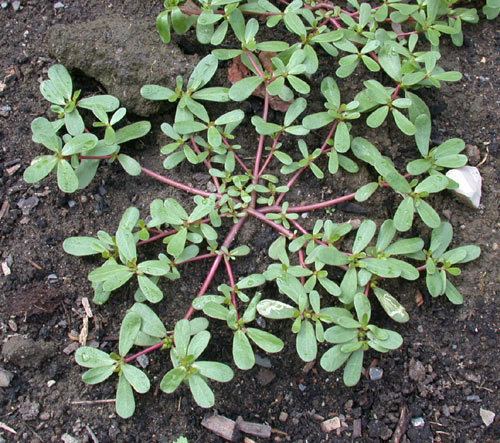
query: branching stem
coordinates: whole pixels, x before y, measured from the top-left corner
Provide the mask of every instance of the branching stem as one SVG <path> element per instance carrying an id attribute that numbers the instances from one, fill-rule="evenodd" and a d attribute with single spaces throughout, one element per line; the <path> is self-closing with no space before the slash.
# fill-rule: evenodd
<path id="1" fill-rule="evenodd" d="M 337 120 L 333 122 L 333 123 L 320 149 L 322 155 L 324 153 L 330 148 L 328 142 L 333 136 L 338 124 Z M 290 191 L 291 188 L 296 182 L 303 172 L 309 168 L 309 165 L 307 165 L 297 171 L 292 177 L 286 185 Z M 280 205 L 284 198 L 287 193 L 283 193 L 276 199 L 276 205 Z"/>
<path id="2" fill-rule="evenodd" d="M 200 297 L 204 295 L 212 282 L 223 259 L 223 254 L 218 254 L 215 259 L 198 293 L 197 297 Z M 229 248 L 238 233 L 246 221 L 248 217 L 244 216 L 235 224 L 232 227 L 222 245 L 222 247 Z M 186 319 L 190 319 L 196 310 L 191 305 L 184 317 Z"/>
<path id="3" fill-rule="evenodd" d="M 142 172 L 158 181 L 166 184 L 173 187 L 187 192 L 192 194 L 199 195 L 205 197 L 209 197 L 213 194 L 182 183 L 176 181 L 154 172 L 144 167 L 141 167 Z"/>

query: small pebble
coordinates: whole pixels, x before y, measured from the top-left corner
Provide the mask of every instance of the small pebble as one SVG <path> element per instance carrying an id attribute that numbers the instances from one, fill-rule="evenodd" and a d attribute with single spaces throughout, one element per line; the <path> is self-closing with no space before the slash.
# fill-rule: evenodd
<path id="1" fill-rule="evenodd" d="M 53 386 L 57 383 L 56 382 L 55 380 L 49 380 L 47 383 L 47 387 L 51 388 Z"/>
<path id="2" fill-rule="evenodd" d="M 9 319 L 8 321 L 8 325 L 10 329 L 14 332 L 17 332 L 18 328 L 17 324 L 16 323 L 13 319 Z"/>
<path id="3" fill-rule="evenodd" d="M 44 421 L 49 420 L 50 418 L 50 413 L 48 412 L 44 412 L 40 414 L 39 418 Z"/>
<path id="4" fill-rule="evenodd" d="M 480 415 L 484 424 L 488 427 L 489 426 L 494 422 L 495 418 L 495 413 L 492 411 L 486 409 L 480 408 Z"/>
<path id="5" fill-rule="evenodd" d="M 279 420 L 282 422 L 286 422 L 288 418 L 288 413 L 287 413 L 284 411 L 282 411 L 279 415 Z"/>
<path id="6" fill-rule="evenodd" d="M 467 401 L 476 402 L 481 402 L 481 398 L 477 395 L 468 395 L 466 398 Z"/>
<path id="7" fill-rule="evenodd" d="M 68 201 L 68 205 L 71 209 L 72 208 L 77 204 L 75 200 L 70 200 Z"/>
<path id="8" fill-rule="evenodd" d="M 257 325 L 262 328 L 266 328 L 266 322 L 264 318 L 259 316 L 256 320 Z"/>
<path id="9" fill-rule="evenodd" d="M 56 274 L 51 274 L 47 276 L 47 279 L 50 284 L 52 284 L 58 281 L 58 278 Z"/>
<path id="10" fill-rule="evenodd" d="M 9 386 L 14 376 L 15 375 L 11 372 L 0 368 L 0 387 L 5 388 Z"/>
<path id="11" fill-rule="evenodd" d="M 335 430 L 339 429 L 341 426 L 341 422 L 339 417 L 334 417 L 330 419 L 323 422 L 322 422 L 320 426 L 322 431 L 328 433 Z"/>
<path id="12" fill-rule="evenodd" d="M 411 422 L 414 427 L 423 427 L 425 424 L 425 422 L 423 418 L 422 417 L 418 417 L 416 418 L 412 418 Z"/>
<path id="13" fill-rule="evenodd" d="M 32 196 L 25 199 L 25 198 L 20 199 L 17 203 L 17 207 L 22 211 L 23 215 L 29 215 L 30 211 L 37 206 L 39 202 L 39 198 L 35 196 Z"/>
<path id="14" fill-rule="evenodd" d="M 2 105 L 4 106 L 0 106 L 0 116 L 3 117 L 8 117 L 8 116 L 12 110 L 11 106 L 7 105 Z"/>
<path id="15" fill-rule="evenodd" d="M 14 10 L 15 11 L 17 12 L 21 7 L 21 2 L 19 0 L 15 0 L 12 2 L 12 6 Z"/>
<path id="16" fill-rule="evenodd" d="M 61 2 L 56 2 L 53 6 L 53 8 L 57 10 L 58 9 L 64 8 L 66 6 Z"/>
<path id="17" fill-rule="evenodd" d="M 300 391 L 304 392 L 307 388 L 304 384 L 302 384 L 302 383 L 298 385 Z"/>
<path id="18" fill-rule="evenodd" d="M 147 355 L 140 355 L 136 360 L 139 365 L 143 368 L 146 368 L 149 364 L 149 359 Z"/>
<path id="19" fill-rule="evenodd" d="M 271 368 L 272 366 L 272 364 L 269 358 L 261 356 L 260 354 L 256 353 L 255 356 L 255 361 L 257 365 L 266 368 Z"/>
<path id="20" fill-rule="evenodd" d="M 370 367 L 369 372 L 369 376 L 372 381 L 376 381 L 382 379 L 383 373 L 383 369 L 376 367 Z"/>

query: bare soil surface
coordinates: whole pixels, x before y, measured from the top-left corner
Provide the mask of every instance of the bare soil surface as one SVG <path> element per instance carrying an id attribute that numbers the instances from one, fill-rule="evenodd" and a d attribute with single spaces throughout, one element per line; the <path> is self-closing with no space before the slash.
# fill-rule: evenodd
<path id="1" fill-rule="evenodd" d="M 170 442 L 182 434 L 192 442 L 211 442 L 220 440 L 200 426 L 205 415 L 214 413 L 197 407 L 185 388 L 168 397 L 157 388 L 167 365 L 167 354 L 151 355 L 148 370 L 153 382 L 150 393 L 139 397 L 136 415 L 127 421 L 115 416 L 113 403 L 86 404 L 81 402 L 114 398 L 113 383 L 90 387 L 81 382 L 81 369 L 73 362 L 74 338 L 82 328 L 82 297 L 93 297 L 86 275 L 98 261 L 73 258 L 63 253 L 61 242 L 70 235 L 94 235 L 99 228 L 114 231 L 124 209 L 132 204 L 146 212 L 152 199 L 171 195 L 186 200 L 184 195 L 141 177 L 128 177 L 117 167 L 102 167 L 95 181 L 84 191 L 70 196 L 59 193 L 53 179 L 34 187 L 22 182 L 22 172 L 42 149 L 31 141 L 30 122 L 37 116 L 47 115 L 48 106 L 39 93 L 39 83 L 52 63 L 46 37 L 53 25 L 74 23 L 77 29 L 86 21 L 114 14 L 131 21 L 146 19 L 153 24 L 162 2 L 127 0 L 108 2 L 100 0 L 66 0 L 58 10 L 51 1 L 27 0 L 17 12 L 10 6 L 0 10 L 0 260 L 8 265 L 12 274 L 0 277 L 0 333 L 3 343 L 1 367 L 14 375 L 6 387 L 0 387 L 0 421 L 18 433 L 14 435 L 0 426 L 0 440 L 41 442 L 72 441 Z M 475 243 L 482 247 L 482 257 L 466 266 L 458 282 L 466 301 L 462 307 L 454 307 L 443 298 L 431 300 L 422 281 L 412 284 L 394 284 L 387 288 L 403 302 L 412 317 L 410 323 L 395 326 L 405 339 L 402 349 L 383 356 L 369 355 L 364 364 L 383 369 L 382 379 L 375 381 L 366 376 L 354 389 L 344 388 L 338 373 L 328 374 L 318 367 L 306 368 L 295 353 L 292 338 L 285 323 L 268 323 L 268 327 L 286 340 L 286 350 L 277 356 L 261 356 L 269 359 L 247 372 L 238 371 L 231 384 L 215 384 L 217 412 L 230 418 L 270 424 L 274 428 L 273 441 L 311 442 L 334 441 L 385 442 L 395 437 L 402 410 L 409 416 L 401 441 L 492 442 L 500 438 L 498 420 L 486 428 L 479 414 L 481 408 L 500 413 L 498 394 L 498 305 L 494 297 L 498 284 L 496 257 L 498 246 L 498 213 L 496 161 L 498 149 L 498 23 L 485 21 L 466 27 L 464 47 L 458 49 L 444 41 L 442 66 L 464 72 L 464 80 L 435 91 L 421 91 L 433 114 L 434 142 L 457 136 L 467 141 L 471 165 L 482 161 L 483 193 L 481 209 L 471 210 L 449 195 L 439 196 L 433 203 L 454 227 L 456 244 Z M 92 306 L 94 316 L 90 324 L 89 339 L 110 350 L 115 346 L 120 320 L 133 299 L 133 287 L 118 292 L 105 307 Z M 317 201 L 351 192 L 374 175 L 364 169 L 356 178 L 343 173 L 327 178 L 321 183 L 306 175 L 292 197 L 296 203 Z M 184 313 L 208 266 L 190 265 L 183 279 L 165 288 L 166 300 L 158 310 L 169 325 Z M 311 228 L 315 217 L 329 217 L 337 221 L 368 217 L 380 221 L 391 216 L 398 201 L 388 192 L 382 192 L 367 203 L 339 207 L 331 214 L 311 214 L 303 223 Z M 265 252 L 275 233 L 253 222 L 246 225 L 238 241 L 252 246 L 253 254 L 235 263 L 235 272 L 240 275 L 263 269 L 267 265 Z M 375 131 L 358 130 L 392 157 L 400 168 L 417 156 L 413 141 L 388 125 Z M 165 141 L 158 129 L 161 122 L 173 119 L 168 111 L 153 118 L 154 132 L 128 151 L 148 167 L 161 172 L 159 148 Z M 208 356 L 230 361 L 229 332 L 211 327 L 214 338 Z M 204 170 L 185 165 L 173 175 L 203 188 L 209 179 Z M 197 46 L 192 34 L 177 40 L 186 55 L 204 55 L 209 48 Z M 104 91 L 104 87 L 76 71 L 78 86 L 87 91 Z M 323 433 L 319 422 L 339 416 L 343 425 L 340 432 Z M 354 95 L 363 74 L 340 86 L 348 97 Z M 244 104 L 246 112 L 260 112 L 259 98 Z M 314 94 L 309 100 L 312 109 L 320 108 L 322 101 Z M 324 66 L 312 82 L 332 72 L 332 66 Z M 374 318 L 389 326 L 390 321 L 378 310 Z M 248 158 L 253 155 L 254 144 L 249 144 Z M 424 304 L 416 305 L 420 290 Z M 319 144 L 322 133 L 311 138 Z M 150 247 L 150 254 L 159 252 L 158 247 Z M 244 140 L 251 133 L 243 128 Z M 270 284 L 264 291 L 276 291 Z"/>

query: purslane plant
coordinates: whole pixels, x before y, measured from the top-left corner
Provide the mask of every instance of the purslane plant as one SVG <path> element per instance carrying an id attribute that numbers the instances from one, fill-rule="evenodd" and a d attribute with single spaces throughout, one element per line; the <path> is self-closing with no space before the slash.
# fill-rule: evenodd
<path id="1" fill-rule="evenodd" d="M 372 324 L 371 307 L 377 302 L 394 322 L 406 323 L 410 316 L 398 298 L 386 291 L 387 279 L 418 280 L 422 272 L 431 297 L 445 296 L 456 305 L 464 300 L 449 278 L 461 274 L 457 265 L 476 259 L 481 251 L 471 244 L 447 250 L 452 241 L 452 229 L 433 206 L 433 196 L 457 186 L 443 172 L 466 164 L 463 140 L 453 138 L 431 148 L 431 119 L 429 109 L 417 93 L 422 88 L 439 88 L 443 82 L 460 81 L 461 73 L 440 68 L 439 39 L 448 35 L 457 46 L 462 43 L 462 22 L 477 23 L 476 9 L 455 7 L 455 0 L 420 0 L 411 4 L 394 0 L 376 6 L 351 0 L 343 8 L 328 2 L 229 0 L 206 2 L 168 0 L 156 23 L 162 39 L 170 42 L 171 30 L 181 35 L 193 29 L 199 42 L 218 46 L 200 61 L 187 80 L 178 77 L 175 90 L 162 85 L 145 85 L 141 92 L 146 99 L 171 102 L 176 108 L 172 120 L 160 126 L 168 142 L 161 148 L 166 172 L 185 162 L 207 169 L 211 181 L 203 190 L 148 169 L 121 151 L 121 145 L 145 136 L 152 128 L 148 121 L 124 124 L 126 113 L 116 98 L 106 95 L 81 98 L 64 66 L 52 66 L 40 89 L 58 118 L 52 121 L 39 117 L 32 123 L 33 139 L 52 152 L 36 158 L 23 175 L 28 183 L 38 182 L 55 170 L 60 190 L 71 193 L 89 186 L 101 163 L 117 162 L 132 176 L 141 174 L 194 196 L 186 205 L 173 198 L 152 200 L 148 215 L 133 207 L 126 209 L 114 233 L 100 231 L 94 236 L 70 237 L 63 242 L 64 251 L 75 256 L 101 256 L 102 264 L 88 274 L 96 304 L 105 304 L 118 289 L 133 281 L 134 302 L 121 323 L 117 353 L 82 346 L 76 353 L 77 362 L 88 369 L 82 379 L 92 385 L 118 375 L 116 410 L 121 417 L 130 417 L 135 411 L 134 391 L 142 395 L 150 389 L 149 377 L 133 363 L 138 357 L 157 351 L 169 350 L 171 363 L 160 384 L 160 390 L 170 394 L 186 383 L 198 405 L 210 408 L 216 399 L 207 381 L 230 382 L 234 373 L 228 365 L 201 359 L 211 337 L 208 328 L 227 328 L 231 333 L 233 364 L 245 371 L 255 366 L 255 349 L 269 353 L 281 352 L 285 345 L 282 339 L 256 325 L 257 316 L 289 321 L 299 358 L 307 362 L 320 358 L 320 366 L 328 372 L 344 367 L 344 384 L 354 386 L 363 374 L 363 356 L 367 350 L 384 353 L 401 347 L 402 337 L 396 332 Z M 342 169 L 354 175 L 362 162 L 370 168 L 377 179 L 338 197 L 301 205 L 286 199 L 303 174 L 312 174 L 320 181 Z M 174 283 L 164 284 L 182 278 L 184 264 L 211 261 L 210 269 L 183 318 L 167 327 L 154 311 L 154 305 L 175 298 Z M 328 210 L 341 202 L 369 200 L 375 192 L 394 192 L 398 201 L 391 219 L 363 221 L 356 231 L 350 223 L 336 223 L 328 219 Z M 262 274 L 256 268 L 247 275 L 235 276 L 232 262 L 250 253 L 250 246 L 237 243 L 238 233 L 250 218 L 272 228 L 278 236 L 268 247 L 269 264 Z M 386 121 L 393 122 L 410 144 L 413 137 L 419 154 L 402 171 L 359 131 L 363 124 L 375 129 Z M 346 103 L 335 80 L 362 70 L 384 73 L 361 83 L 354 99 Z M 333 66 L 318 86 L 324 100 L 324 111 L 310 113 L 306 98 L 315 87 L 310 77 L 318 71 L 320 59 Z M 215 73 L 228 63 L 242 75 L 231 84 L 213 85 Z M 263 98 L 262 115 L 247 116 L 238 106 L 252 94 Z M 315 219 L 311 231 L 302 225 L 300 214 L 326 210 L 324 219 Z M 149 243 L 162 242 L 165 249 L 155 257 L 146 256 Z M 225 268 L 226 282 L 212 287 L 219 269 Z M 225 103 L 225 112 L 213 114 L 212 102 Z M 495 16 L 495 2 L 487 4 L 486 15 Z M 267 39 L 266 27 L 284 40 Z M 255 147 L 248 138 L 248 128 L 255 130 Z M 282 110 L 271 122 L 270 108 Z M 311 134 L 324 137 L 318 147 Z M 334 345 L 319 357 L 326 343 Z M 422 238 L 414 235 L 422 227 Z M 243 137 L 240 125 L 247 125 Z"/>

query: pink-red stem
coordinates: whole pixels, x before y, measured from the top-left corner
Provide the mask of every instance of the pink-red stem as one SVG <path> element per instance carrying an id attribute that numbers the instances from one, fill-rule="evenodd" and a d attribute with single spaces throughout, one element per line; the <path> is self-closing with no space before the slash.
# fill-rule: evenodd
<path id="1" fill-rule="evenodd" d="M 215 259 L 204 282 L 197 295 L 197 297 L 201 297 L 205 294 L 213 280 L 223 258 L 223 254 L 218 254 Z M 223 243 L 222 247 L 229 248 L 239 231 L 246 221 L 248 217 L 242 217 L 237 223 L 233 225 L 226 238 Z M 194 314 L 195 310 L 191 305 L 183 318 L 188 319 Z"/>
<path id="2" fill-rule="evenodd" d="M 306 212 L 323 209 L 329 207 L 345 202 L 353 200 L 355 196 L 355 193 L 351 193 L 334 199 L 329 200 L 308 205 L 298 206 L 290 206 L 287 210 L 288 213 L 299 213 Z M 271 213 L 278 213 L 282 210 L 281 206 L 276 205 L 272 206 L 260 208 L 257 211 L 262 214 Z"/>
<path id="3" fill-rule="evenodd" d="M 194 137 L 191 137 L 191 145 L 193 150 L 199 155 L 201 154 L 201 151 L 199 147 L 194 139 Z M 212 180 L 218 193 L 220 193 L 220 184 L 218 178 L 214 176 L 212 176 Z M 212 169 L 212 166 L 210 161 L 207 157 L 204 161 L 204 163 L 210 174 L 210 169 Z"/>
<path id="4" fill-rule="evenodd" d="M 144 167 L 141 167 L 142 172 L 147 175 L 155 179 L 156 180 L 169 185 L 173 187 L 187 192 L 193 194 L 200 195 L 204 197 L 209 197 L 214 194 L 209 192 L 201 190 L 185 184 L 176 181 L 154 172 Z"/>
<path id="5" fill-rule="evenodd" d="M 291 239 L 295 237 L 295 235 L 290 231 L 284 227 L 273 221 L 269 219 L 264 215 L 260 212 L 251 208 L 247 208 L 247 213 L 260 220 L 272 227 L 277 231 L 287 237 Z"/>
<path id="6" fill-rule="evenodd" d="M 335 121 L 332 125 L 320 149 L 322 155 L 325 151 L 329 149 L 329 145 L 328 143 L 334 134 L 338 124 L 338 121 Z M 307 165 L 297 171 L 292 177 L 287 184 L 289 191 L 291 188 L 302 174 L 302 173 L 310 167 Z M 283 193 L 276 199 L 276 205 L 280 205 L 284 198 L 287 193 Z"/>
<path id="7" fill-rule="evenodd" d="M 230 258 L 226 256 L 225 255 L 224 260 L 226 269 L 230 284 L 231 288 L 231 302 L 236 310 L 238 319 L 239 319 L 238 307 L 238 303 L 236 294 L 235 290 L 236 284 L 233 270 L 230 262 Z"/>

